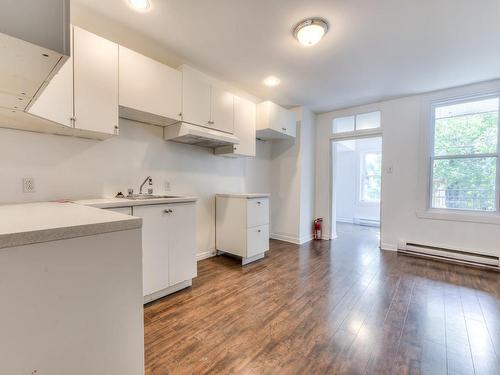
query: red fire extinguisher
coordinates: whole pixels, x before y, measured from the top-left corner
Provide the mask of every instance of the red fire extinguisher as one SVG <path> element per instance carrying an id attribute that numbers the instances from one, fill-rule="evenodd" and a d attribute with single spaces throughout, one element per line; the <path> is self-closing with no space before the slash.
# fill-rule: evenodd
<path id="1" fill-rule="evenodd" d="M 318 218 L 314 220 L 313 225 L 314 230 L 313 232 L 313 236 L 314 240 L 321 240 L 322 236 L 322 223 L 323 219 L 322 218 Z"/>

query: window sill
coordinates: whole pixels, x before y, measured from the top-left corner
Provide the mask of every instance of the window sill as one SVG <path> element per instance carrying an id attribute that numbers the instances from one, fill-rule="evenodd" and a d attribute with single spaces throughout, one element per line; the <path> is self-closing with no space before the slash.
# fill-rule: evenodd
<path id="1" fill-rule="evenodd" d="M 441 220 L 467 222 L 489 224 L 500 224 L 500 213 L 496 212 L 472 212 L 461 210 L 432 209 L 417 212 L 417 217 L 422 219 Z"/>

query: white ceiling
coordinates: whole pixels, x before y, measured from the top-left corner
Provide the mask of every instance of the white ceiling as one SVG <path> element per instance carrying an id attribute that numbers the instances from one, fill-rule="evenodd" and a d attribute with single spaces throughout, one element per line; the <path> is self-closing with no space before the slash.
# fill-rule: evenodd
<path id="1" fill-rule="evenodd" d="M 131 10 L 125 0 L 72 0 L 77 4 L 127 27 L 172 51 L 184 60 L 205 69 L 263 99 L 271 99 L 283 105 L 305 105 L 317 112 L 322 112 L 377 101 L 382 99 L 466 84 L 500 77 L 500 0 L 196 0 L 150 0 L 153 6 L 150 12 L 141 14 Z M 332 24 L 329 32 L 317 47 L 308 48 L 300 46 L 290 33 L 292 28 L 299 20 L 312 16 L 322 16 Z M 262 79 L 271 74 L 278 76 L 282 82 L 279 87 L 270 90 L 261 84 Z"/>

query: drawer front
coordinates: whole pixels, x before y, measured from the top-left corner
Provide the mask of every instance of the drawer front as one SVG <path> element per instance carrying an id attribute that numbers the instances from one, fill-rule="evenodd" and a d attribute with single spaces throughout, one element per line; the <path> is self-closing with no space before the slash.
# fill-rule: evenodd
<path id="1" fill-rule="evenodd" d="M 269 225 L 264 225 L 251 228 L 247 229 L 247 252 L 246 257 L 248 258 L 253 256 L 259 254 L 263 253 L 269 250 Z"/>
<path id="2" fill-rule="evenodd" d="M 262 225 L 269 224 L 269 198 L 253 198 L 247 200 L 247 228 L 251 228 Z"/>

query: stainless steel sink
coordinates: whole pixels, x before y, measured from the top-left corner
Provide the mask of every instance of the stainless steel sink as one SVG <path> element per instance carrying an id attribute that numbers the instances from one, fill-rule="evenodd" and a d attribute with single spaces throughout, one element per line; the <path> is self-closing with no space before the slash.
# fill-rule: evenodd
<path id="1" fill-rule="evenodd" d="M 179 196 L 158 195 L 144 195 L 146 194 L 141 195 L 137 194 L 137 195 L 128 196 L 124 197 L 127 199 L 134 200 L 141 200 L 160 199 L 175 198 L 179 198 Z"/>

